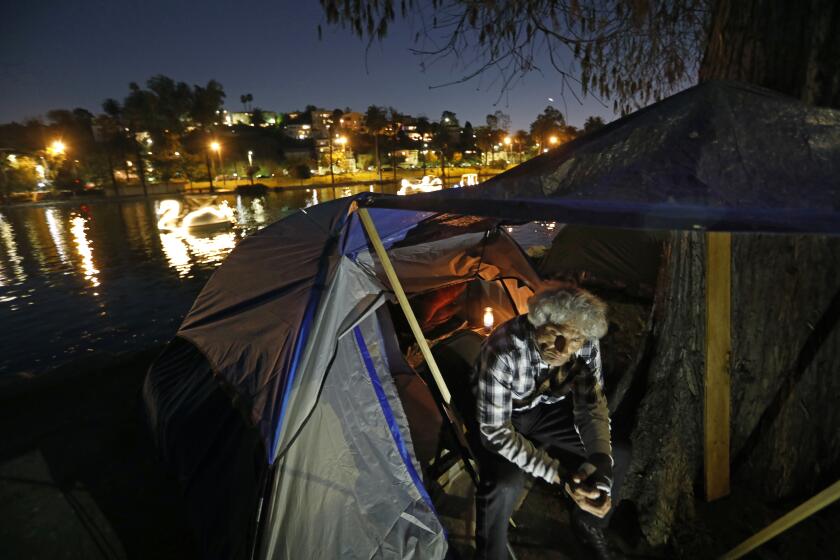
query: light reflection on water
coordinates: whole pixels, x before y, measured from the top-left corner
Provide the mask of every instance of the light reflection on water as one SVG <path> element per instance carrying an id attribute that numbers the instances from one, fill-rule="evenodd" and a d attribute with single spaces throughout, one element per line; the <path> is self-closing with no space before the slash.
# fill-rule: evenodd
<path id="1" fill-rule="evenodd" d="M 204 283 L 239 240 L 298 208 L 373 189 L 366 186 L 272 192 L 258 197 L 219 195 L 214 203 L 226 202 L 233 211 L 233 222 L 227 227 L 159 229 L 156 200 L 107 201 L 3 208 L 0 212 L 0 323 L 3 327 L 3 351 L 0 355 L 0 374 L 37 374 L 85 356 L 98 356 L 141 349 L 170 339 Z M 185 208 L 194 209 L 194 200 L 180 198 Z M 526 234 L 548 230 L 539 227 L 527 229 Z"/>
<path id="2" fill-rule="evenodd" d="M 87 237 L 87 221 L 82 216 L 76 215 L 70 219 L 71 227 L 70 231 L 73 236 L 77 251 L 81 259 L 81 268 L 85 279 L 95 288 L 99 286 L 99 281 L 97 276 L 99 272 L 93 261 L 93 253 L 92 246 Z"/>

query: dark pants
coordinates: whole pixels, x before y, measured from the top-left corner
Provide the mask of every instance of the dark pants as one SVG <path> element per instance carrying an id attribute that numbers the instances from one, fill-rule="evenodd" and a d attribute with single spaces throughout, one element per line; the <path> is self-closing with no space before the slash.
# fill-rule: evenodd
<path id="1" fill-rule="evenodd" d="M 509 521 L 516 503 L 524 487 L 525 473 L 514 464 L 497 454 L 486 449 L 477 441 L 470 441 L 478 463 L 480 483 L 476 495 L 476 536 L 477 558 L 498 559 L 508 559 L 507 536 Z M 574 425 L 570 398 L 552 405 L 540 405 L 531 410 L 513 415 L 512 422 L 516 430 L 540 447 L 552 448 L 558 451 L 557 455 L 566 471 L 573 472 L 585 461 L 586 453 Z M 613 508 L 607 516 L 602 519 L 581 510 L 570 500 L 571 514 L 584 523 L 598 527 L 606 527 L 619 499 L 619 494 L 630 455 L 629 445 L 613 441 L 613 483 L 612 496 Z M 562 486 L 557 485 L 558 496 L 566 494 Z"/>

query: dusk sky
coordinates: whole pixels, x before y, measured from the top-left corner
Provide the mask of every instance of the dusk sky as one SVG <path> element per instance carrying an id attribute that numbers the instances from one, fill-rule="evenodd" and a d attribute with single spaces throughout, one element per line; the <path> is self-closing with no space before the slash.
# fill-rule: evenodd
<path id="1" fill-rule="evenodd" d="M 213 78 L 222 83 L 227 94 L 226 108 L 241 111 L 240 94 L 253 93 L 253 106 L 275 111 L 291 111 L 312 104 L 325 108 L 348 107 L 362 112 L 371 104 L 392 106 L 404 112 L 437 120 L 444 109 L 455 111 L 462 123 L 483 124 L 487 114 L 499 109 L 511 115 L 514 130 L 526 127 L 554 98 L 554 106 L 566 113 L 568 122 L 579 127 L 588 115 L 601 115 L 607 122 L 615 118 L 611 110 L 588 96 L 582 106 L 569 95 L 562 99 L 559 76 L 546 65 L 545 74 L 532 73 L 499 100 L 500 91 L 493 72 L 464 84 L 429 90 L 429 86 L 450 81 L 463 75 L 447 60 L 422 71 L 419 58 L 410 52 L 412 33 L 408 23 L 398 22 L 382 44 L 374 44 L 365 61 L 365 43 L 345 30 L 327 25 L 317 0 L 206 0 L 199 2 L 148 0 L 83 0 L 67 2 L 27 0 L 5 3 L 0 27 L 0 123 L 40 116 L 50 109 L 82 107 L 99 113 L 102 100 L 112 97 L 122 100 L 132 80 L 142 84 L 155 73 L 193 84 L 203 84 Z M 318 41 L 317 24 L 324 28 L 323 40 Z"/>

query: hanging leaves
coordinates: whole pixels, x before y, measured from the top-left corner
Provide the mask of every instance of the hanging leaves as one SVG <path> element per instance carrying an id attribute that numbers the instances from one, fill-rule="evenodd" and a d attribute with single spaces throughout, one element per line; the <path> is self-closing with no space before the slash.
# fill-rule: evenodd
<path id="1" fill-rule="evenodd" d="M 710 17 L 709 0 L 506 0 L 399 0 L 399 14 L 420 26 L 412 36 L 423 65 L 451 58 L 463 71 L 463 77 L 450 83 L 464 82 L 488 72 L 498 72 L 501 94 L 526 73 L 550 66 L 561 76 L 561 89 L 575 95 L 596 92 L 604 98 L 616 97 L 613 107 L 618 111 L 627 112 L 664 96 L 692 82 L 697 73 Z M 351 29 L 359 37 L 378 40 L 385 38 L 396 15 L 396 0 L 320 0 L 327 22 Z"/>

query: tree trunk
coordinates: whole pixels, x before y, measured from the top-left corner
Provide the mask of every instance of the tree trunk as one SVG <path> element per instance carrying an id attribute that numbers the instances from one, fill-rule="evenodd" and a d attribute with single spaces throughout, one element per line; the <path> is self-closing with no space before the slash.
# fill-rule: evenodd
<path id="1" fill-rule="evenodd" d="M 136 154 L 137 160 L 137 174 L 141 184 L 144 196 L 147 197 L 148 195 L 146 180 L 145 175 L 144 162 L 139 146 Z"/>
<path id="2" fill-rule="evenodd" d="M 637 423 L 632 436 L 633 458 L 621 496 L 636 503 L 642 529 L 649 542 L 658 545 L 668 541 L 674 522 L 689 519 L 693 512 L 693 482 L 702 461 L 702 403 L 705 321 L 704 263 L 705 253 L 704 234 L 695 232 L 681 232 L 673 234 L 666 252 L 657 290 L 654 336 L 655 352 L 649 369 L 646 393 L 637 413 Z"/>
<path id="3" fill-rule="evenodd" d="M 106 157 L 110 176 L 114 190 L 114 194 L 118 194 L 118 189 L 113 162 L 111 154 L 109 149 L 106 153 Z"/>
<path id="4" fill-rule="evenodd" d="M 780 2 L 776 0 L 716 0 L 708 44 L 700 70 L 700 81 L 719 79 L 745 81 L 796 97 L 807 103 L 820 106 L 840 107 L 840 5 L 834 0 L 805 0 L 798 2 Z"/>
<path id="5" fill-rule="evenodd" d="M 819 236 L 733 234 L 732 327 L 732 429 L 731 452 L 735 465 L 734 475 L 772 499 L 798 492 L 812 493 L 829 470 L 837 470 L 840 457 L 840 414 L 832 396 L 840 393 L 840 333 L 836 327 L 840 313 L 840 239 Z M 639 408 L 633 435 L 634 452 L 625 497 L 637 503 L 643 532 L 652 544 L 666 543 L 681 516 L 692 516 L 693 485 L 702 469 L 702 415 L 705 320 L 705 245 L 702 233 L 673 234 L 658 292 L 657 343 L 644 398 Z M 832 0 L 781 2 L 769 0 L 716 0 L 709 40 L 700 71 L 700 80 L 721 79 L 740 80 L 771 88 L 814 104 L 840 107 L 840 4 Z"/>
<path id="6" fill-rule="evenodd" d="M 210 158 L 209 151 L 205 151 L 205 161 L 207 169 L 209 181 L 209 188 L 210 192 L 214 192 L 214 188 L 213 177 L 211 162 Z"/>
<path id="7" fill-rule="evenodd" d="M 379 181 L 382 182 L 382 175 L 381 162 L 379 148 L 378 138 L 378 134 L 374 134 L 375 152 L 376 163 Z"/>

